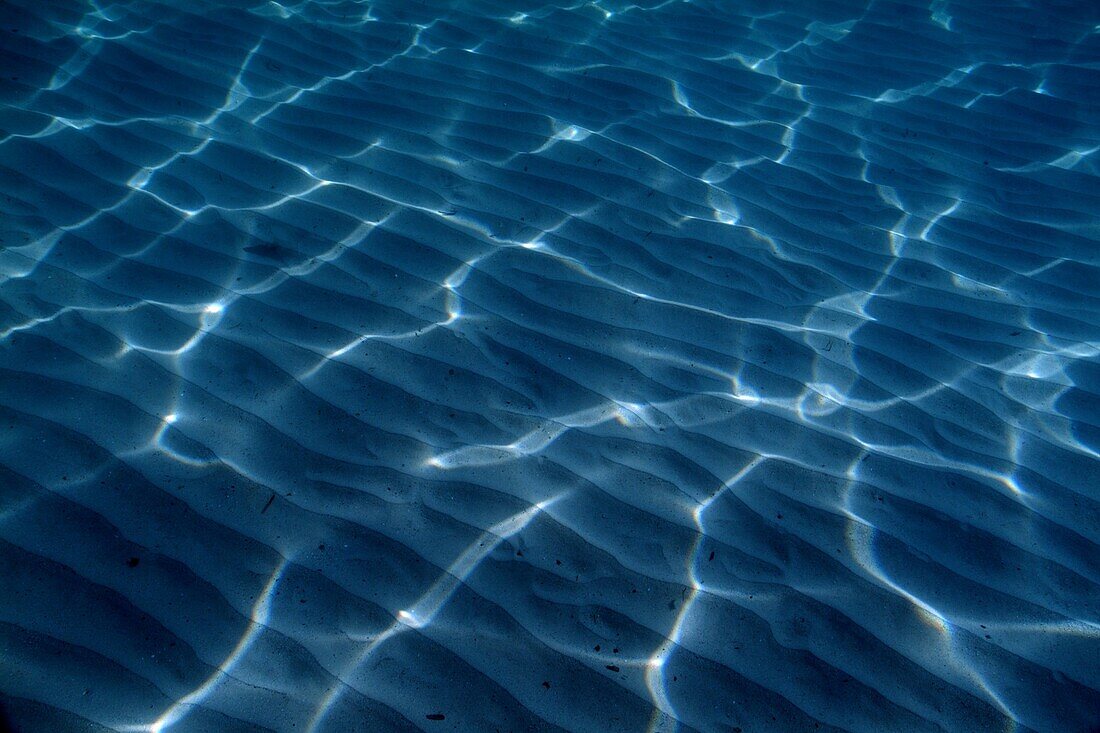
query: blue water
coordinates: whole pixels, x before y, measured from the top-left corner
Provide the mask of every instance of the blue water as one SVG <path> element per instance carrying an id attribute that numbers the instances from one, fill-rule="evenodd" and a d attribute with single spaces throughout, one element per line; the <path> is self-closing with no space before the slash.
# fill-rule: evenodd
<path id="1" fill-rule="evenodd" d="M 0 7 L 0 704 L 15 731 L 645 731 L 1085 732 L 1100 726 L 1100 8 L 1091 2 L 576 0 L 296 0 L 6 0 Z"/>

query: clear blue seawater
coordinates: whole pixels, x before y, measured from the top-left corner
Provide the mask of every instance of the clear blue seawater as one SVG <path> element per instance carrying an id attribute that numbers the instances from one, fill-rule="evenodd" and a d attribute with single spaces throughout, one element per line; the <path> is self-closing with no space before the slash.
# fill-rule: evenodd
<path id="1" fill-rule="evenodd" d="M 1100 5 L 1082 1 L 627 0 L 7 0 L 0 4 L 0 705 L 9 730 L 32 732 L 413 731 L 1090 733 L 1100 725 Z"/>

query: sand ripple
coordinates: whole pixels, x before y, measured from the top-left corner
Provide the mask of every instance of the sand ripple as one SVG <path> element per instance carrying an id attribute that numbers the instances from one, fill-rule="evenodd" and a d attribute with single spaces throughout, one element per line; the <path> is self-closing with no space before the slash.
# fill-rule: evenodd
<path id="1" fill-rule="evenodd" d="M 0 701 L 21 731 L 216 731 L 1016 731 L 1083 732 L 1100 725 L 1100 214 L 1097 14 L 1089 3 L 655 1 L 535 2 L 16 0 L 0 7 Z"/>

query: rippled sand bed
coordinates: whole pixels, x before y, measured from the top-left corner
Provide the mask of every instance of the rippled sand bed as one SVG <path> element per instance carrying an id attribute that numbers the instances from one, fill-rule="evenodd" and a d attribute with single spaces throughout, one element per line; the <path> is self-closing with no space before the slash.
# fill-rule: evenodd
<path id="1" fill-rule="evenodd" d="M 1090 3 L 850 2 L 542 2 L 9 0 L 0 9 L 0 700 L 17 731 L 886 731 L 1085 733 L 1100 726 L 1100 75 L 1100 15 Z"/>

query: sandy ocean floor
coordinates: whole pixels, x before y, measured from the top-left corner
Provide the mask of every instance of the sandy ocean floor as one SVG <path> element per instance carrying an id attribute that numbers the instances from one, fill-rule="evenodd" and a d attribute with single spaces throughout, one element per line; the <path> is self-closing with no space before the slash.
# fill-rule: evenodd
<path id="1" fill-rule="evenodd" d="M 8 0 L 0 4 L 0 709 L 23 732 L 407 731 L 1090 733 L 1100 726 L 1100 11 L 1090 2 L 599 0 L 287 0 Z"/>

